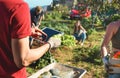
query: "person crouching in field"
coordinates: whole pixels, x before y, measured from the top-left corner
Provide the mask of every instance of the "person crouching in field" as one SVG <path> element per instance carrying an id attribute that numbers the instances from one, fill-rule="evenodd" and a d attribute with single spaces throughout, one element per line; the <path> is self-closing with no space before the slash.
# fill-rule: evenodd
<path id="1" fill-rule="evenodd" d="M 83 45 L 86 38 L 86 31 L 82 25 L 81 24 L 79 20 L 77 20 L 74 26 L 74 30 L 73 34 L 77 41 L 77 44 L 81 44 L 81 47 Z"/>

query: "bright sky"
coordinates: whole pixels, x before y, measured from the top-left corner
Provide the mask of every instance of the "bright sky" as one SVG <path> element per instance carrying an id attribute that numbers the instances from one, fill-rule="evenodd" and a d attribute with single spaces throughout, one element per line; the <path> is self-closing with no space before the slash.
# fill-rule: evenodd
<path id="1" fill-rule="evenodd" d="M 30 8 L 32 8 L 38 5 L 41 6 L 50 5 L 51 4 L 53 0 L 23 0 L 28 3 Z"/>

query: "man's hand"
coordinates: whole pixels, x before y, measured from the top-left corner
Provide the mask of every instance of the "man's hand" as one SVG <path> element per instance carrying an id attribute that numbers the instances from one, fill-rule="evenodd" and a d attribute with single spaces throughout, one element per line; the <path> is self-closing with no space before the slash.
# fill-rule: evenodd
<path id="1" fill-rule="evenodd" d="M 34 38 L 38 39 L 42 39 L 42 35 L 48 36 L 47 35 L 47 34 L 43 32 L 43 31 L 36 27 L 33 27 L 31 32 L 32 32 L 31 36 Z"/>
<path id="2" fill-rule="evenodd" d="M 53 48 L 57 47 L 61 45 L 61 39 L 52 37 L 47 41 L 50 43 L 52 49 Z"/>

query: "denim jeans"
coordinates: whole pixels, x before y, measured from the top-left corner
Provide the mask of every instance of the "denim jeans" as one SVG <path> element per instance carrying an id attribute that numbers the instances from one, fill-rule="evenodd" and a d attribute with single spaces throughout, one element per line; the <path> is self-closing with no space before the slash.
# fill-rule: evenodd
<path id="1" fill-rule="evenodd" d="M 86 33 L 81 33 L 79 36 L 76 32 L 74 35 L 76 39 L 77 40 L 82 42 L 83 43 L 85 41 L 86 37 Z"/>
<path id="2" fill-rule="evenodd" d="M 81 37 L 81 42 L 85 42 L 84 41 L 86 38 L 86 33 L 82 33 L 80 37 Z"/>
<path id="3" fill-rule="evenodd" d="M 109 74 L 109 77 L 107 78 L 120 78 L 120 73 L 118 74 Z"/>

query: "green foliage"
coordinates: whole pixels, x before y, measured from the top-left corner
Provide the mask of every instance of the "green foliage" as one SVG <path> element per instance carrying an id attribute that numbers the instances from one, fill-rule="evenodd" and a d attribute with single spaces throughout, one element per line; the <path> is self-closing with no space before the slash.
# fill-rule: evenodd
<path id="1" fill-rule="evenodd" d="M 30 65 L 30 67 L 33 67 L 35 69 L 39 69 L 44 67 L 50 64 L 51 62 L 51 56 L 50 52 L 46 52 L 46 54 L 44 54 L 41 58 Z"/>
<path id="2" fill-rule="evenodd" d="M 63 15 L 68 15 L 69 11 L 68 12 L 68 7 L 66 6 L 61 5 L 56 7 L 55 6 L 54 11 L 46 13 L 45 15 L 45 19 L 48 20 L 60 20 L 64 17 L 67 17 Z"/>
<path id="3" fill-rule="evenodd" d="M 54 6 L 54 11 L 67 12 L 68 12 L 68 6 L 64 5 L 60 5 L 55 7 Z"/>
<path id="4" fill-rule="evenodd" d="M 42 24 L 41 28 L 47 27 L 51 27 L 50 28 L 66 33 L 67 34 L 73 33 L 71 32 L 73 29 L 72 30 L 73 22 L 70 21 L 72 20 L 66 20 L 64 21 L 46 21 L 45 23 L 45 20 Z"/>
<path id="5" fill-rule="evenodd" d="M 45 19 L 48 20 L 60 20 L 62 15 L 63 14 L 56 12 L 58 11 L 52 11 L 54 12 L 50 12 L 46 14 L 45 15 Z"/>
<path id="6" fill-rule="evenodd" d="M 110 17 L 106 19 L 105 20 L 103 23 L 103 24 L 107 25 L 112 22 L 115 21 L 119 20 L 120 19 L 120 15 L 119 14 L 115 14 Z"/>
<path id="7" fill-rule="evenodd" d="M 92 23 L 92 19 L 90 18 L 83 18 L 81 21 L 82 25 L 85 29 L 90 28 L 90 26 Z"/>
<path id="8" fill-rule="evenodd" d="M 61 39 L 62 41 L 62 45 L 67 46 L 76 46 L 76 41 L 74 37 L 75 36 L 64 34 L 66 35 L 63 35 Z"/>
<path id="9" fill-rule="evenodd" d="M 90 35 L 94 33 L 98 33 L 97 32 L 95 28 L 90 28 L 87 32 L 88 35 Z"/>
<path id="10" fill-rule="evenodd" d="M 73 61 L 77 63 L 77 62 L 81 61 L 85 61 L 90 63 L 94 63 L 94 65 L 97 64 L 95 65 L 100 65 L 101 64 L 102 65 L 100 54 L 100 49 L 99 51 L 100 47 L 96 46 L 92 48 L 90 48 L 86 47 L 88 48 L 82 47 L 74 49 L 74 56 Z"/>
<path id="11" fill-rule="evenodd" d="M 30 67 L 26 67 L 28 68 L 26 69 L 29 74 L 32 74 L 36 72 L 37 71 Z"/>
<path id="12" fill-rule="evenodd" d="M 94 24 L 98 25 L 98 26 L 102 24 L 102 23 L 98 16 L 97 15 L 94 19 Z"/>
<path id="13" fill-rule="evenodd" d="M 52 17 L 52 13 L 48 13 L 46 14 L 45 15 L 45 19 L 50 20 L 54 19 Z"/>
<path id="14" fill-rule="evenodd" d="M 62 17 L 62 19 L 69 19 L 70 17 L 69 18 L 69 13 L 65 12 L 63 12 Z"/>
<path id="15" fill-rule="evenodd" d="M 102 22 L 97 15 L 94 16 L 89 18 L 85 18 L 81 20 L 82 26 L 86 29 L 93 28 L 92 25 L 99 26 L 103 23 Z"/>
<path id="16" fill-rule="evenodd" d="M 57 38 L 61 39 L 62 34 L 58 34 L 56 35 L 55 35 L 52 37 Z"/>

